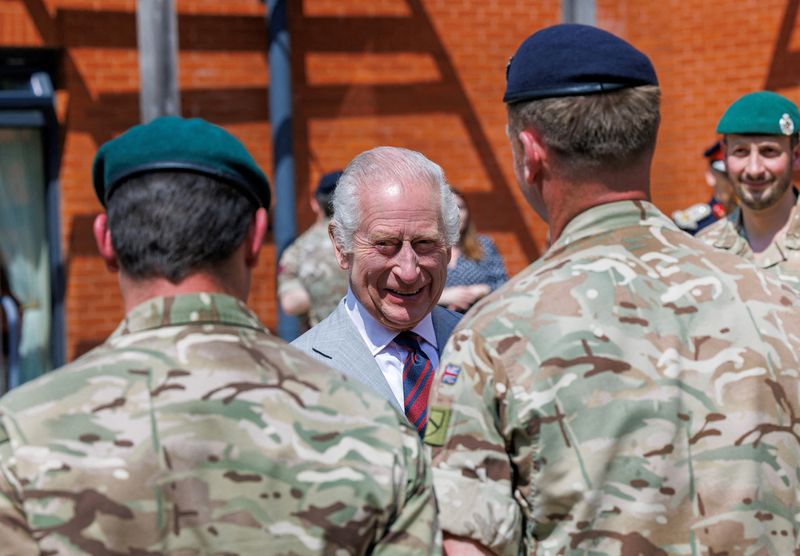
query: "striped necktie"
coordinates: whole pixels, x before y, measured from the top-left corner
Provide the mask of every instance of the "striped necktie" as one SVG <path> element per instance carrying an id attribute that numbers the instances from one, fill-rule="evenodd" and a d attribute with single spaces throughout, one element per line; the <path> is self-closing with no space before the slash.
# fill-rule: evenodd
<path id="1" fill-rule="evenodd" d="M 424 433 L 428 418 L 427 406 L 429 393 L 433 380 L 434 370 L 430 360 L 421 348 L 416 333 L 405 331 L 397 335 L 394 340 L 397 345 L 407 350 L 408 354 L 404 360 L 403 369 L 404 406 L 406 417 L 417 429 L 421 437 Z"/>

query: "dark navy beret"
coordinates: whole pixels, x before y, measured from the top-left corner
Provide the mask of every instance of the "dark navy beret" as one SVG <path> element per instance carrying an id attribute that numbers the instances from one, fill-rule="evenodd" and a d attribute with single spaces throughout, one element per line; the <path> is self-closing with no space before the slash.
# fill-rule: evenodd
<path id="1" fill-rule="evenodd" d="M 332 171 L 322 176 L 319 181 L 315 193 L 316 196 L 327 196 L 334 192 L 339 178 L 342 174 L 342 171 Z"/>
<path id="2" fill-rule="evenodd" d="M 648 57 L 627 42 L 608 32 L 595 27 L 578 24 L 559 24 L 538 31 L 524 41 L 509 62 L 506 71 L 507 84 L 503 101 L 508 104 L 538 99 L 601 93 L 629 87 L 648 85 L 658 85 L 658 80 L 653 66 Z"/>
<path id="3" fill-rule="evenodd" d="M 104 207 L 116 187 L 127 179 L 146 173 L 161 171 L 178 171 L 193 172 L 210 176 L 231 185 L 260 205 L 269 208 L 270 192 L 268 180 L 242 143 L 224 129 L 199 118 L 187 119 L 175 116 L 162 116 L 148 123 L 135 126 L 101 146 L 95 158 L 93 168 L 93 181 L 96 194 Z"/>

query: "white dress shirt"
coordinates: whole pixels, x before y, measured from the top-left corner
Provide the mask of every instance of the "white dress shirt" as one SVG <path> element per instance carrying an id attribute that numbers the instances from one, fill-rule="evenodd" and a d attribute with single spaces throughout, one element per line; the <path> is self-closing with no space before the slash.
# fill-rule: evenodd
<path id="1" fill-rule="evenodd" d="M 375 320 L 366 309 L 356 298 L 349 288 L 345 300 L 347 313 L 376 361 L 400 406 L 404 407 L 403 374 L 403 364 L 408 352 L 393 342 L 394 338 L 399 332 L 387 328 Z M 431 315 L 429 314 L 411 330 L 419 336 L 421 348 L 429 358 L 434 369 L 439 368 L 438 349 Z"/>

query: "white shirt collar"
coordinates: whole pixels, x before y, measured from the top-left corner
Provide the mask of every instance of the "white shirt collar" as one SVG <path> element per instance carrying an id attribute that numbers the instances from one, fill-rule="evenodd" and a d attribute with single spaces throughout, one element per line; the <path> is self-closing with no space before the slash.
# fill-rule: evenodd
<path id="1" fill-rule="evenodd" d="M 387 328 L 374 319 L 360 301 L 356 297 L 349 287 L 345 299 L 345 307 L 351 319 L 364 340 L 372 355 L 376 355 L 388 346 L 399 332 Z M 436 350 L 438 350 L 431 314 L 427 314 L 411 331 L 419 336 Z"/>

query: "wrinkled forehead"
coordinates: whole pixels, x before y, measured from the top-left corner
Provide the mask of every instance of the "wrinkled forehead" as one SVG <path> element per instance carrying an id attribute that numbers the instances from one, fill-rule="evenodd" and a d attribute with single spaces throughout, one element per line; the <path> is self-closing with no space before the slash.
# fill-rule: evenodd
<path id="1" fill-rule="evenodd" d="M 404 223 L 411 227 L 439 230 L 443 228 L 442 216 L 440 208 L 441 204 L 438 187 L 434 184 L 416 181 L 405 181 L 391 180 L 362 189 L 359 196 L 361 224 L 373 228 L 395 227 Z"/>
<path id="2" fill-rule="evenodd" d="M 382 203 L 392 203 L 398 206 L 424 204 L 431 208 L 438 209 L 440 205 L 440 195 L 438 185 L 433 181 L 424 177 L 401 178 L 399 177 L 385 178 L 378 177 L 374 180 L 362 185 L 359 191 L 359 203 L 362 210 L 369 208 Z"/>

